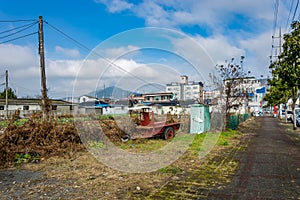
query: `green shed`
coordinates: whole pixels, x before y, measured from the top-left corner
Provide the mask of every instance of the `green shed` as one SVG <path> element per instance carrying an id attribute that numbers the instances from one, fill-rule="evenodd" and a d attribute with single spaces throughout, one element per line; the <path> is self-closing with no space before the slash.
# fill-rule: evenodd
<path id="1" fill-rule="evenodd" d="M 209 108 L 210 107 L 199 104 L 195 104 L 190 106 L 190 133 L 195 134 L 197 134 L 209 131 L 210 129 L 210 117 Z"/>

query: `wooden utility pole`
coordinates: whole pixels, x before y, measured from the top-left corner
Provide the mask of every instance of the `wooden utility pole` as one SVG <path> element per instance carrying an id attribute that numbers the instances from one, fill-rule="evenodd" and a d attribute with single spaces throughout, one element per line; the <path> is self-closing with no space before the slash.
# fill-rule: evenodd
<path id="1" fill-rule="evenodd" d="M 39 50 L 40 60 L 41 76 L 42 100 L 42 104 L 43 120 L 47 120 L 48 116 L 49 108 L 49 103 L 47 95 L 46 79 L 45 68 L 44 48 L 44 44 L 43 25 L 43 21 L 42 16 L 39 16 L 39 32 L 38 30 L 39 36 Z"/>
<path id="2" fill-rule="evenodd" d="M 6 70 L 6 115 L 5 116 L 7 120 L 8 118 L 8 70 Z"/>

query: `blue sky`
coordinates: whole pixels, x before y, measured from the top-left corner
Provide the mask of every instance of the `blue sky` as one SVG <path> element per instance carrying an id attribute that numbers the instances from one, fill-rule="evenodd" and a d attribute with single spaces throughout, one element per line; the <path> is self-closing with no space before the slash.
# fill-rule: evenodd
<path id="1" fill-rule="evenodd" d="M 0 20 L 5 21 L 25 19 L 37 19 L 41 15 L 48 24 L 44 24 L 47 82 L 50 97 L 55 98 L 87 93 L 102 85 L 116 85 L 128 89 L 134 89 L 139 88 L 146 83 L 154 82 L 159 85 L 163 85 L 172 81 L 179 81 L 179 74 L 186 74 L 190 76 L 190 80 L 207 82 L 207 73 L 216 65 L 234 57 L 238 63 L 240 56 L 245 56 L 244 67 L 246 71 L 251 71 L 251 75 L 258 77 L 269 75 L 268 68 L 274 29 L 274 9 L 276 0 L 228 0 L 224 1 L 216 0 L 146 0 L 136 1 L 114 0 L 78 0 L 74 1 L 60 0 L 47 0 L 43 1 L 31 0 L 24 1 L 16 0 L 0 0 Z M 39 61 L 37 51 L 38 38 L 36 34 L 31 36 L 5 43 L 0 44 L 0 74 L 4 74 L 5 70 L 9 70 L 9 76 L 10 86 L 17 92 L 20 97 L 40 95 Z M 293 15 L 289 8 L 295 8 L 297 0 L 285 1 L 279 0 L 275 34 L 278 34 L 278 27 L 282 27 L 282 34 L 289 31 L 288 25 Z M 31 22 L 0 22 L 0 32 L 21 26 Z M 0 34 L 0 43 L 12 38 L 37 31 L 37 24 L 24 32 L 8 37 L 2 37 L 7 34 Z M 53 27 L 76 40 L 80 45 L 54 30 Z M 198 68 L 198 74 L 193 71 L 193 67 Z M 155 33 L 148 27 L 155 27 Z M 297 20 L 299 14 L 298 10 L 295 15 Z"/>

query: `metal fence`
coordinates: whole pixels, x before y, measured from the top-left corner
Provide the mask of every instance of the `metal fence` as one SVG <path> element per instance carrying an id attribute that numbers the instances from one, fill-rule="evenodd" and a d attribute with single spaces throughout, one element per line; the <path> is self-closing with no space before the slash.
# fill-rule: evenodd
<path id="1" fill-rule="evenodd" d="M 230 115 L 229 118 L 229 124 L 228 128 L 232 129 L 236 129 L 240 123 L 241 123 L 247 120 L 250 116 L 250 114 L 248 113 L 244 114 L 236 115 Z"/>

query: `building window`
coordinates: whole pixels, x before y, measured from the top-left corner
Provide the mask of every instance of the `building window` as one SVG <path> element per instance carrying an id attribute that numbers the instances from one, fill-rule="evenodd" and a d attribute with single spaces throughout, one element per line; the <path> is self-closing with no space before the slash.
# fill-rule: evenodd
<path id="1" fill-rule="evenodd" d="M 57 110 L 57 105 L 52 105 L 52 110 Z"/>
<path id="2" fill-rule="evenodd" d="M 0 110 L 4 110 L 4 106 L 0 106 Z"/>
<path id="3" fill-rule="evenodd" d="M 29 110 L 29 106 L 23 106 L 23 110 Z"/>
<path id="4" fill-rule="evenodd" d="M 72 105 L 70 105 L 70 110 L 74 110 L 74 106 Z"/>

